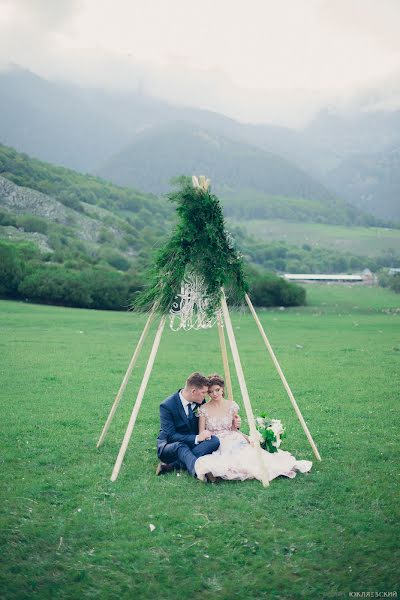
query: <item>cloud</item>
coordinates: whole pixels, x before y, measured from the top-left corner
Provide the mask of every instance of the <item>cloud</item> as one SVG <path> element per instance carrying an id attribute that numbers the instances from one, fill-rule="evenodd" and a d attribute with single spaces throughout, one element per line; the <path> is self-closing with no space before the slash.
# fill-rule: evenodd
<path id="1" fill-rule="evenodd" d="M 370 100 L 381 86 L 376 105 L 398 107 L 398 73 L 400 69 L 400 39 L 397 33 L 397 24 L 400 20 L 400 2 L 396 0 L 283 0 L 253 0 L 242 2 L 204 0 L 201 4 L 184 0 L 154 0 L 146 3 L 141 0 L 71 0 L 0 0 L 0 61 L 20 64 L 45 77 L 112 89 L 141 90 L 172 102 L 211 109 L 245 121 L 275 123 L 300 126 L 326 104 L 346 106 Z"/>
<path id="2" fill-rule="evenodd" d="M 14 24 L 29 24 L 31 28 L 43 31 L 53 30 L 62 26 L 76 15 L 79 8 L 79 4 L 78 0 L 57 0 L 53 1 L 45 0 L 0 0 L 0 8 L 11 13 Z"/>
<path id="3" fill-rule="evenodd" d="M 367 45 L 379 52 L 379 49 L 385 49 L 399 55 L 400 48 L 399 41 L 400 4 L 398 0 L 385 0 L 381 2 L 374 0 L 334 0 L 322 0 L 316 3 L 317 13 L 321 20 L 333 29 L 349 37 L 362 38 Z"/>
<path id="4" fill-rule="evenodd" d="M 17 63 L 41 72 L 48 62 L 52 61 L 52 52 L 57 50 L 57 33 L 66 31 L 70 22 L 77 15 L 78 0 L 59 0 L 52 2 L 45 0 L 0 0 L 0 65 L 4 66 L 8 63 Z"/>

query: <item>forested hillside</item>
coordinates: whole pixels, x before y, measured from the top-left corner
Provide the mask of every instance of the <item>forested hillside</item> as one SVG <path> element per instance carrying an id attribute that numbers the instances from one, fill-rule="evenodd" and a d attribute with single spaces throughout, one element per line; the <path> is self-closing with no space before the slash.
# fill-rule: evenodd
<path id="1" fill-rule="evenodd" d="M 81 202 L 95 205 L 113 212 L 123 212 L 137 214 L 142 210 L 162 218 L 171 213 L 166 204 L 155 195 L 146 194 L 130 187 L 121 187 L 89 174 L 83 174 L 76 171 L 38 160 L 7 146 L 0 144 L 0 174 L 20 186 L 28 187 L 52 196 L 65 205 L 79 211 L 82 210 Z"/>
<path id="2" fill-rule="evenodd" d="M 135 185 L 156 193 L 165 192 L 168 188 L 170 178 L 183 173 L 201 172 L 211 178 L 219 190 L 225 188 L 235 190 L 246 188 L 284 196 L 318 199 L 329 202 L 334 196 L 319 183 L 285 159 L 273 154 L 223 136 L 192 123 L 176 122 L 162 127 L 148 129 L 136 137 L 134 141 L 122 151 L 109 160 L 98 173 L 122 185 Z"/>
<path id="3" fill-rule="evenodd" d="M 0 295 L 31 298 L 39 301 L 45 300 L 56 303 L 103 308 L 120 308 L 128 306 L 134 292 L 141 287 L 143 275 L 160 240 L 164 238 L 172 223 L 173 211 L 166 201 L 128 188 L 124 189 L 93 176 L 80 174 L 74 171 L 39 161 L 5 146 L 0 146 L 0 232 L 2 265 Z"/>
<path id="4" fill-rule="evenodd" d="M 296 221 L 343 224 L 384 225 L 385 222 L 345 202 L 291 162 L 271 153 L 198 127 L 194 124 L 179 122 L 156 128 L 151 128 L 136 136 L 135 141 L 107 162 L 98 174 L 121 185 L 134 186 L 156 193 L 168 191 L 170 178 L 181 173 L 203 173 L 212 179 L 214 191 L 223 199 L 226 214 L 237 219 L 252 219 L 279 218 Z"/>
<path id="5" fill-rule="evenodd" d="M 142 193 L 130 188 L 123 188 L 89 175 L 85 175 L 33 159 L 10 148 L 0 145 L 0 296 L 20 298 L 76 306 L 122 309 L 128 306 L 136 290 L 140 290 L 146 280 L 146 271 L 174 222 L 174 208 L 166 199 Z M 302 271 L 315 272 L 335 272 L 367 268 L 376 270 L 383 266 L 395 266 L 392 255 L 361 257 L 305 244 L 301 248 L 287 242 L 262 240 L 251 237 L 240 227 L 231 227 L 237 247 L 245 256 L 248 266 L 248 274 L 261 302 L 291 302 L 291 292 L 261 295 L 259 282 L 266 272 Z M 268 278 L 268 286 L 281 290 L 281 280 Z M 293 202 L 294 210 L 303 210 L 308 202 Z"/>
<path id="6" fill-rule="evenodd" d="M 139 193 L 131 189 L 123 189 L 94 177 L 83 175 L 33 159 L 10 148 L 0 146 L 0 297 L 20 298 L 70 306 L 110 309 L 128 309 L 136 291 L 143 287 L 148 269 L 155 253 L 171 228 L 173 221 L 173 208 L 163 199 Z M 262 302 L 294 304 L 304 301 L 304 292 L 295 286 L 272 276 L 257 291 L 256 299 Z M 253 283 L 260 282 L 256 270 L 249 268 Z"/>

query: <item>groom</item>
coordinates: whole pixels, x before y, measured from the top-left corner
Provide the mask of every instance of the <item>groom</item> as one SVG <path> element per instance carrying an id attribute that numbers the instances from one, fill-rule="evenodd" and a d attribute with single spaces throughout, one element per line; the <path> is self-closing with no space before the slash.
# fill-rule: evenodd
<path id="1" fill-rule="evenodd" d="M 160 462 L 156 471 L 157 475 L 171 471 L 175 468 L 185 467 L 192 476 L 196 476 L 195 469 L 196 460 L 200 457 L 213 452 L 218 449 L 220 444 L 219 439 L 206 430 L 199 434 L 199 420 L 194 412 L 200 405 L 204 403 L 209 383 L 207 378 L 200 373 L 196 372 L 190 375 L 186 381 L 185 387 L 164 400 L 160 406 L 160 430 L 157 440 L 157 451 Z"/>

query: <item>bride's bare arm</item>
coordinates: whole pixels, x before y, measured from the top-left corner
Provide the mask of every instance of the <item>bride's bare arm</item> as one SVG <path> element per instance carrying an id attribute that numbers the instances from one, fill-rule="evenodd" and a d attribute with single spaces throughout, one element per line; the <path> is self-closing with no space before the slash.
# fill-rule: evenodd
<path id="1" fill-rule="evenodd" d="M 239 432 L 246 440 L 250 445 L 251 443 L 249 436 L 248 436 L 242 432 Z"/>
<path id="2" fill-rule="evenodd" d="M 233 413 L 232 424 L 232 431 L 236 431 L 242 435 L 246 440 L 250 445 L 250 439 L 247 435 L 240 431 L 241 422 L 241 418 L 239 414 L 237 409 L 235 409 Z"/>
<path id="3" fill-rule="evenodd" d="M 199 434 L 201 434 L 205 429 L 205 417 L 203 416 L 199 416 Z"/>

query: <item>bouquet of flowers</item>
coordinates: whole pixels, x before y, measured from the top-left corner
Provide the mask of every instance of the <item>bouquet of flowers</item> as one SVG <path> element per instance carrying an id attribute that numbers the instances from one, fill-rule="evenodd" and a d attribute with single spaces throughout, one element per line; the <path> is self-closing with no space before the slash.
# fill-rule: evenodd
<path id="1" fill-rule="evenodd" d="M 260 436 L 260 444 L 262 448 L 271 453 L 276 453 L 281 444 L 282 440 L 285 436 L 285 429 L 281 421 L 276 419 L 271 419 L 267 417 L 266 413 L 261 413 L 261 415 L 256 417 L 255 420 L 256 428 Z"/>

